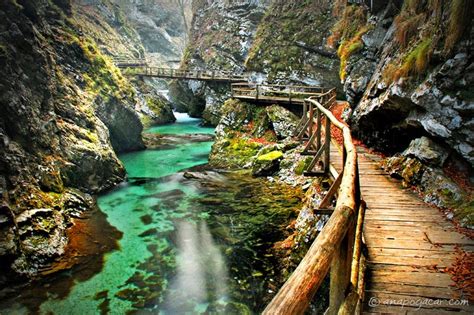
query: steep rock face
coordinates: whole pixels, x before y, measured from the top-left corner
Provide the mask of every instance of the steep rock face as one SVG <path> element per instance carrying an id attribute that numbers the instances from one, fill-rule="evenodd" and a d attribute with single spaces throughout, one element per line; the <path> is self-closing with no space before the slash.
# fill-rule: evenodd
<path id="1" fill-rule="evenodd" d="M 351 121 L 355 132 L 370 145 L 382 150 L 393 152 L 403 150 L 414 138 L 424 135 L 428 136 L 442 144 L 446 144 L 459 154 L 472 165 L 474 165 L 474 141 L 473 98 L 468 91 L 473 82 L 472 69 L 474 69 L 472 50 L 474 35 L 470 27 L 473 14 L 456 12 L 456 5 L 463 1 L 441 4 L 437 7 L 425 1 L 402 4 L 402 1 L 391 1 L 377 12 L 368 13 L 357 27 L 360 32 L 352 37 L 343 38 L 342 41 L 352 42 L 354 49 L 347 45 L 341 44 L 339 51 L 347 51 L 342 57 L 347 59 L 346 66 L 341 68 L 341 76 L 344 80 L 344 87 L 348 100 L 355 106 Z M 461 34 L 453 41 L 448 32 L 457 32 Z M 347 18 L 351 18 L 349 9 L 346 9 Z M 451 23 L 455 23 L 457 29 L 452 29 Z M 409 27 L 414 27 L 419 31 L 414 31 Z"/>
<path id="2" fill-rule="evenodd" d="M 469 2 L 460 0 L 446 2 L 440 1 L 405 1 L 393 0 L 388 2 L 374 1 L 377 6 L 372 8 L 356 5 L 349 5 L 340 0 L 337 5 L 339 20 L 333 28 L 331 38 L 333 44 L 338 43 L 338 54 L 341 60 L 340 76 L 344 83 L 344 91 L 354 110 L 349 116 L 352 129 L 357 136 L 370 146 L 394 156 L 386 161 L 386 169 L 393 175 L 402 179 L 407 186 L 416 185 L 427 201 L 442 207 L 454 209 L 454 214 L 464 226 L 473 226 L 472 211 L 464 210 L 472 207 L 472 190 L 474 158 L 474 99 L 470 91 L 474 79 L 472 72 L 474 65 L 472 45 L 474 38 L 472 10 L 467 10 Z M 456 169 L 454 178 L 452 169 Z"/>
<path id="3" fill-rule="evenodd" d="M 183 15 L 188 15 L 190 10 L 189 5 L 185 3 L 183 10 L 177 5 L 177 1 L 169 0 L 138 0 L 134 1 L 122 0 L 111 0 L 121 7 L 130 24 L 137 32 L 145 49 L 146 55 L 152 63 L 160 65 L 173 66 L 179 65 L 178 64 L 185 46 L 187 27 L 184 22 Z"/>
<path id="4" fill-rule="evenodd" d="M 176 119 L 173 113 L 173 106 L 164 96 L 160 94 L 156 87 L 145 80 L 138 78 L 131 82 L 139 92 L 138 97 L 139 101 L 137 103 L 136 110 L 142 122 L 145 127 L 175 122 Z"/>
<path id="5" fill-rule="evenodd" d="M 141 136 L 141 125 L 134 110 L 133 91 L 109 61 L 101 55 L 93 42 L 77 34 L 71 21 L 67 17 L 71 12 L 71 3 L 65 0 L 57 1 L 38 0 L 34 1 L 2 1 L 0 5 L 0 94 L 0 187 L 2 198 L 0 209 L 0 258 L 3 270 L 7 271 L 11 268 L 21 274 L 34 276 L 56 256 L 62 254 L 67 243 L 66 230 L 72 216 L 91 208 L 94 204 L 88 193 L 96 193 L 112 187 L 124 179 L 125 173 L 111 146 L 118 150 L 129 150 L 143 147 Z"/>
<path id="6" fill-rule="evenodd" d="M 117 3 L 117 1 L 109 0 L 72 0 L 72 6 L 73 18 L 85 33 L 89 34 L 95 40 L 101 51 L 108 55 L 115 56 L 117 55 L 132 58 L 137 58 L 145 55 L 145 49 L 137 32 L 126 17 L 125 12 Z"/>
<path id="7" fill-rule="evenodd" d="M 174 67 L 182 54 L 186 30 L 183 24 L 183 20 L 178 9 L 171 0 L 149 1 L 93 0 L 75 0 L 72 9 L 74 22 L 81 26 L 81 30 L 96 42 L 101 52 L 111 57 L 128 58 L 145 58 L 152 65 Z M 135 109 L 142 123 L 147 126 L 154 124 L 169 123 L 176 120 L 171 111 L 169 103 L 155 90 L 166 89 L 167 84 L 163 80 L 146 79 L 144 80 L 131 80 L 135 96 Z M 113 134 L 122 134 L 122 142 L 126 142 L 126 134 L 114 129 Z M 108 114 L 104 112 L 104 117 L 112 118 Z M 117 143 L 113 141 L 115 148 Z"/>
<path id="8" fill-rule="evenodd" d="M 332 13 L 333 1 L 326 0 L 309 2 L 304 0 L 289 1 L 274 0 L 258 27 L 255 39 L 249 53 L 246 63 L 248 70 L 262 72 L 268 75 L 269 81 L 287 83 L 335 87 L 341 90 L 337 73 L 339 62 L 337 55 L 325 47 L 331 28 L 336 21 Z"/>
<path id="9" fill-rule="evenodd" d="M 187 30 L 182 17 L 182 12 L 173 0 L 138 0 L 134 1 L 120 0 L 74 0 L 73 10 L 75 19 L 79 22 L 84 30 L 94 38 L 103 52 L 113 56 L 124 56 L 132 58 L 142 58 L 147 57 L 152 64 L 170 66 L 178 63 L 184 49 Z M 185 14 L 189 11 L 188 4 L 184 9 Z"/>
<path id="10" fill-rule="evenodd" d="M 237 2 L 218 0 L 209 2 L 209 1 L 193 1 L 193 18 L 190 33 L 190 40 L 183 57 L 181 67 L 191 69 L 215 69 L 230 70 L 237 73 L 242 73 L 245 69 L 244 63 L 255 36 L 257 26 L 270 2 L 269 0 L 246 0 Z M 172 100 L 176 105 L 178 110 L 189 112 L 193 116 L 203 117 L 206 123 L 216 126 L 221 115 L 220 109 L 225 100 L 231 96 L 228 83 L 214 83 L 210 84 L 193 81 L 179 81 L 174 83 L 170 91 Z"/>

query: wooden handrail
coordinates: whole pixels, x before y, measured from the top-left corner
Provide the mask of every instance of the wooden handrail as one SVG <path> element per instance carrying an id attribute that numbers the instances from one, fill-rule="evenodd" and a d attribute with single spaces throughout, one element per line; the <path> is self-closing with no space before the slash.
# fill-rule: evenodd
<path id="1" fill-rule="evenodd" d="M 321 112 L 333 125 L 343 131 L 343 171 L 336 206 L 330 218 L 296 269 L 267 306 L 263 313 L 269 315 L 282 314 L 303 314 L 331 268 L 331 285 L 329 314 L 337 314 L 342 304 L 346 306 L 350 303 L 344 303 L 347 289 L 350 288 L 351 270 L 351 259 L 354 254 L 353 248 L 356 235 L 360 238 L 362 234 L 355 231 L 360 231 L 356 225 L 357 214 L 361 203 L 358 171 L 357 152 L 352 140 L 350 129 L 345 125 L 336 119 L 336 117 L 317 100 L 312 97 L 305 100 Z M 354 293 L 349 297 L 354 300 Z M 358 253 L 360 256 L 360 245 Z"/>
<path id="2" fill-rule="evenodd" d="M 244 81 L 248 80 L 248 76 L 245 74 L 236 74 L 226 71 L 213 70 L 197 69 L 177 69 L 169 68 L 153 67 L 146 65 L 142 65 L 134 64 L 130 66 L 127 64 L 122 65 L 125 68 L 132 68 L 137 69 L 129 75 L 148 76 L 152 76 L 168 78 L 185 79 L 203 80 L 216 81 L 227 81 L 231 82 L 240 81 Z"/>

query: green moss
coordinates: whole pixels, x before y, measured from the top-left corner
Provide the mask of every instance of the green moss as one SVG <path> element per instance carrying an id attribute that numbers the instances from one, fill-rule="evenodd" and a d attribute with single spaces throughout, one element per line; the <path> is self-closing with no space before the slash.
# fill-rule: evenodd
<path id="1" fill-rule="evenodd" d="M 257 160 L 260 161 L 271 161 L 282 158 L 283 157 L 283 153 L 280 151 L 272 151 L 270 152 L 265 154 L 258 157 Z"/>
<path id="2" fill-rule="evenodd" d="M 463 226 L 474 226 L 474 200 L 472 200 L 464 203 L 455 208 L 455 215 L 457 219 L 463 223 Z"/>
<path id="3" fill-rule="evenodd" d="M 100 94 L 106 99 L 112 97 L 120 99 L 124 97 L 134 97 L 134 91 L 130 84 L 122 75 L 119 69 L 115 66 L 110 58 L 102 54 L 96 44 L 91 38 L 86 36 L 78 37 L 76 35 L 69 33 L 69 41 L 70 45 L 78 46 L 83 50 L 84 57 L 88 59 L 91 65 L 85 73 L 83 73 L 83 77 L 86 83 L 86 87 L 87 91 L 94 95 Z"/>
<path id="4" fill-rule="evenodd" d="M 303 173 L 308 167 L 312 159 L 311 157 L 306 157 L 304 158 L 298 162 L 294 170 L 295 174 L 300 175 L 304 174 Z"/>
<path id="5" fill-rule="evenodd" d="M 338 49 L 338 55 L 340 59 L 340 70 L 339 74 L 341 81 L 345 80 L 346 74 L 346 68 L 349 57 L 364 47 L 361 37 L 370 30 L 372 29 L 372 26 L 368 26 L 365 21 L 359 21 L 360 24 L 354 24 L 352 27 L 354 28 L 354 32 L 344 32 L 345 36 L 351 36 L 347 38 L 344 38 Z"/>
<path id="6" fill-rule="evenodd" d="M 17 0 L 9 0 L 10 2 L 10 3 L 14 5 L 16 9 L 21 10 L 24 8 L 22 5 L 18 4 Z"/>

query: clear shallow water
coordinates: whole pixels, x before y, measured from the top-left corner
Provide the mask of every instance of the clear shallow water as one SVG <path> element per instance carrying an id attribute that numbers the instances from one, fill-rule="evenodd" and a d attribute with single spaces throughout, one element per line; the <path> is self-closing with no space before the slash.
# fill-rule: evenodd
<path id="1" fill-rule="evenodd" d="M 124 314 L 128 313 L 151 314 L 246 314 L 260 311 L 271 297 L 277 286 L 278 269 L 271 248 L 275 242 L 284 238 L 283 230 L 300 206 L 300 197 L 288 188 L 243 174 L 217 171 L 198 172 L 184 175 L 180 170 L 206 163 L 212 142 L 189 142 L 163 150 L 150 150 L 120 155 L 130 179 L 120 187 L 98 199 L 99 208 L 108 216 L 108 222 L 124 234 L 119 243 L 120 249 L 106 255 L 102 270 L 86 281 L 76 281 L 65 298 L 49 293 L 46 300 L 40 302 L 39 312 L 43 314 Z M 211 133 L 212 129 L 198 127 L 199 120 L 180 117 L 176 124 L 152 128 L 146 131 L 178 134 L 199 133 Z"/>
<path id="2" fill-rule="evenodd" d="M 214 128 L 207 127 L 203 127 L 199 126 L 200 119 L 192 118 L 186 114 L 180 113 L 173 113 L 177 119 L 177 123 L 160 126 L 150 128 L 145 132 L 151 133 L 174 134 L 191 134 L 195 133 L 206 134 L 214 134 Z"/>

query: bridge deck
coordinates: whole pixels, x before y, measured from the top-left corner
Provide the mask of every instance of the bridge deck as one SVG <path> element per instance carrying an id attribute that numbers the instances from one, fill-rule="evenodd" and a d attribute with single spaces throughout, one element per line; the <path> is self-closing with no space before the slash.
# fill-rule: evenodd
<path id="1" fill-rule="evenodd" d="M 364 306 L 364 313 L 405 314 L 412 313 L 423 314 L 474 313 L 474 305 L 455 305 L 460 300 L 467 300 L 454 288 L 450 273 L 442 272 L 444 268 L 452 266 L 455 260 L 457 247 L 472 251 L 474 247 L 474 242 L 456 231 L 451 223 L 446 220 L 439 210 L 424 203 L 416 194 L 402 187 L 398 181 L 391 178 L 380 169 L 378 157 L 368 153 L 365 149 L 359 148 L 359 167 L 362 198 L 367 202 L 363 235 L 368 248 L 366 284 Z M 341 159 L 339 150 L 335 145 L 331 145 L 331 160 L 336 170 L 342 169 L 338 163 Z"/>

